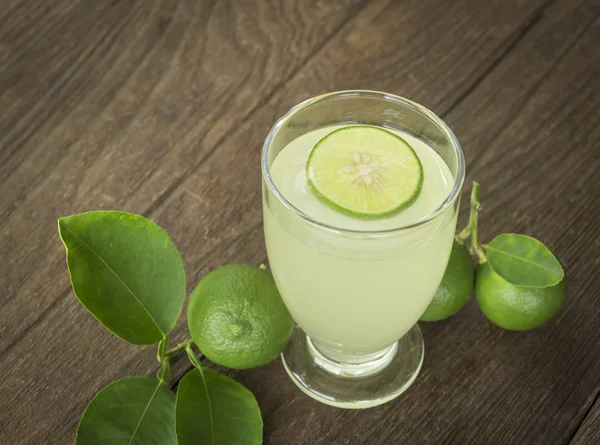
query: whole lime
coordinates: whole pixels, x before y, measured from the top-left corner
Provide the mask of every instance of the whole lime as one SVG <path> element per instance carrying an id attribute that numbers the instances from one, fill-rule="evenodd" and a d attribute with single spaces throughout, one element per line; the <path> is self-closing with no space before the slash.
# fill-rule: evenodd
<path id="1" fill-rule="evenodd" d="M 235 369 L 245 369 L 263 365 L 275 359 L 285 347 L 291 336 L 294 323 L 281 298 L 271 274 L 263 269 L 253 266 L 236 264 L 224 266 L 209 273 L 201 280 L 191 295 L 188 311 L 188 325 L 192 338 L 203 354 L 216 364 Z"/>
<path id="2" fill-rule="evenodd" d="M 507 330 L 522 331 L 534 329 L 544 324 L 556 316 L 563 306 L 567 295 L 567 278 L 565 274 L 563 279 L 556 285 L 542 288 L 517 286 L 508 282 L 498 275 L 487 262 L 478 267 L 475 285 L 477 300 L 482 311 L 487 318 L 495 324 Z"/>
<path id="3" fill-rule="evenodd" d="M 448 318 L 458 312 L 467 302 L 472 291 L 474 282 L 474 268 L 472 259 L 466 247 L 460 243 L 454 240 L 447 268 L 443 277 L 440 285 L 432 301 L 420 319 L 422 321 L 439 321 Z"/>

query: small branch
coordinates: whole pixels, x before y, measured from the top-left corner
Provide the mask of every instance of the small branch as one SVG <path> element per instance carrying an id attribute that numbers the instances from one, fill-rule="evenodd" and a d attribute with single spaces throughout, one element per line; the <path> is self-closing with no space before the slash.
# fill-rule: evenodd
<path id="1" fill-rule="evenodd" d="M 479 184 L 473 181 L 473 187 L 471 195 L 469 221 L 465 227 L 455 236 L 455 241 L 461 245 L 465 245 L 467 240 L 472 234 L 472 228 L 473 222 L 477 217 L 477 215 L 473 213 L 479 209 Z"/>
<path id="2" fill-rule="evenodd" d="M 475 254 L 476 254 L 478 258 L 479 264 L 483 264 L 487 262 L 487 258 L 485 254 L 485 252 L 482 246 L 480 246 L 476 249 Z"/>
<path id="3" fill-rule="evenodd" d="M 473 181 L 473 185 L 471 194 L 471 198 L 469 222 L 469 230 L 471 238 L 471 245 L 470 250 L 471 254 L 477 256 L 481 265 L 487 261 L 484 250 L 479 243 L 478 234 L 478 222 L 479 210 L 481 209 L 480 200 L 480 187 L 477 182 Z"/>
<path id="4" fill-rule="evenodd" d="M 462 229 L 455 237 L 455 241 L 463 246 L 469 237 L 471 234 L 470 225 L 468 225 Z"/>
<path id="5" fill-rule="evenodd" d="M 473 185 L 471 195 L 470 211 L 469 222 L 469 226 L 471 237 L 471 250 L 473 254 L 476 251 L 478 246 L 478 213 L 480 209 L 480 205 L 479 196 L 480 188 L 477 182 L 473 181 Z"/>
<path id="6" fill-rule="evenodd" d="M 193 341 L 194 340 L 190 339 L 177 345 L 173 348 L 166 351 L 165 355 L 165 359 L 168 360 L 173 356 L 179 352 L 185 349 L 193 344 Z"/>

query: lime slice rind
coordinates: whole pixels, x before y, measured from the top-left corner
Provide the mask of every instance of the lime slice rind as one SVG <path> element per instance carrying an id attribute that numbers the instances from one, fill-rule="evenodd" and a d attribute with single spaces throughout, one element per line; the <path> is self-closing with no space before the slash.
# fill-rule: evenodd
<path id="1" fill-rule="evenodd" d="M 409 206 L 417 199 L 422 189 L 423 177 L 423 169 L 420 161 L 414 150 L 405 140 L 393 133 L 378 127 L 357 125 L 343 128 L 331 132 L 316 144 L 309 157 L 306 168 L 306 174 L 310 188 L 324 203 L 341 212 L 354 216 L 365 218 L 378 218 L 395 214 Z"/>

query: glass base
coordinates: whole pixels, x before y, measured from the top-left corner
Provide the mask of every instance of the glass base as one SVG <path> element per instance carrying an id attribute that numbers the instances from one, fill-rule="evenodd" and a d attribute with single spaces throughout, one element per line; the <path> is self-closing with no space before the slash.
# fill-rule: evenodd
<path id="1" fill-rule="evenodd" d="M 292 338 L 282 354 L 282 361 L 287 372 L 293 381 L 304 393 L 321 402 L 335 407 L 356 409 L 373 407 L 388 402 L 406 391 L 416 378 L 422 366 L 424 354 L 424 341 L 420 330 L 416 324 L 404 337 L 386 349 L 370 355 L 357 357 L 353 360 L 338 361 L 333 356 L 311 340 L 299 327 L 295 328 Z"/>

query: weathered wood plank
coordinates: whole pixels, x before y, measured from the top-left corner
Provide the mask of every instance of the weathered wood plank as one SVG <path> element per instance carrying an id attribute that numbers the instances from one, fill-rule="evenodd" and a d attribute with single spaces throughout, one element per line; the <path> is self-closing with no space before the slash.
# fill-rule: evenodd
<path id="1" fill-rule="evenodd" d="M 503 231 L 522 231 L 543 239 L 567 265 L 571 290 L 567 309 L 551 325 L 531 333 L 513 334 L 494 327 L 482 317 L 473 301 L 461 314 L 448 322 L 424 325 L 428 349 L 425 368 L 414 388 L 398 401 L 373 410 L 350 412 L 324 407 L 298 392 L 278 364 L 247 372 L 229 372 L 256 393 L 266 419 L 266 443 L 361 444 L 411 443 L 512 444 L 566 444 L 591 403 L 589 394 L 598 388 L 600 345 L 594 340 L 600 321 L 598 297 L 599 279 L 594 273 L 600 263 L 596 247 L 600 240 L 594 228 L 599 216 L 600 186 L 594 179 L 600 172 L 600 161 L 597 155 L 600 59 L 595 46 L 600 37 L 598 3 L 562 1 L 553 6 L 492 71 L 446 117 L 464 143 L 470 170 L 469 178 L 478 178 L 483 188 L 482 239 L 486 240 Z M 259 140 L 268 127 L 257 128 L 256 122 L 273 121 L 295 98 L 298 91 L 318 89 L 310 70 L 325 70 L 317 58 L 291 82 L 282 97 L 275 97 L 263 113 L 258 113 L 251 125 L 245 125 L 187 181 L 155 218 L 173 224 L 203 214 L 205 223 L 175 230 L 199 247 L 191 252 L 184 248 L 187 264 L 202 272 L 223 262 L 242 261 L 265 261 L 260 223 L 258 166 L 242 178 L 227 166 L 257 163 L 260 146 L 251 151 L 245 148 L 248 140 Z M 319 79 L 343 83 L 361 74 L 351 70 L 342 74 L 321 72 Z M 208 227 L 213 236 L 232 230 L 231 240 L 206 243 L 200 228 Z M 381 78 L 377 88 L 393 91 L 397 83 Z M 223 203 L 221 215 L 214 214 L 218 202 Z M 425 102 L 436 94 L 424 91 Z M 334 54 L 322 54 L 329 62 Z"/>

